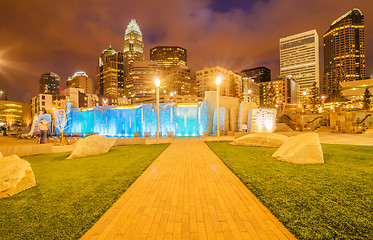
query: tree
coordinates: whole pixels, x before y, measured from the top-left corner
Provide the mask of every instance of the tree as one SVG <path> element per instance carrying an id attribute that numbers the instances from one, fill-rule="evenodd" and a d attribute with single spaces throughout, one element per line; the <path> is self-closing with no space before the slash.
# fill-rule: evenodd
<path id="1" fill-rule="evenodd" d="M 345 98 L 342 93 L 341 86 L 338 81 L 335 89 L 334 89 L 325 101 L 326 102 L 345 102 L 349 100 Z"/>
<path id="2" fill-rule="evenodd" d="M 367 87 L 364 92 L 363 101 L 363 109 L 368 110 L 370 109 L 371 102 L 370 98 L 372 97 L 372 92 L 371 94 L 368 87 Z"/>
<path id="3" fill-rule="evenodd" d="M 317 82 L 314 82 L 310 93 L 310 100 L 311 108 L 314 109 L 316 105 L 320 103 L 319 88 L 316 83 Z"/>
<path id="4" fill-rule="evenodd" d="M 31 116 L 32 115 L 28 114 L 24 116 L 23 120 L 27 127 L 29 127 L 32 121 Z"/>
<path id="5" fill-rule="evenodd" d="M 229 85 L 230 83 L 229 88 L 229 95 L 232 97 L 238 97 L 237 90 L 238 85 L 235 80 L 234 77 L 231 77 L 230 80 Z"/>
<path id="6" fill-rule="evenodd" d="M 12 126 L 15 122 L 15 115 L 10 113 L 9 113 L 7 114 L 6 115 L 6 123 L 9 128 L 13 127 Z"/>
<path id="7" fill-rule="evenodd" d="M 267 96 L 266 103 L 266 107 L 273 108 L 275 105 L 277 100 L 276 93 L 274 88 L 271 83 L 266 90 L 266 94 L 265 95 Z"/>
<path id="8" fill-rule="evenodd" d="M 55 127 L 60 131 L 61 142 L 62 144 L 64 134 L 63 134 L 65 129 L 67 125 L 68 120 L 68 116 L 64 109 L 59 109 L 54 112 L 55 123 Z"/>

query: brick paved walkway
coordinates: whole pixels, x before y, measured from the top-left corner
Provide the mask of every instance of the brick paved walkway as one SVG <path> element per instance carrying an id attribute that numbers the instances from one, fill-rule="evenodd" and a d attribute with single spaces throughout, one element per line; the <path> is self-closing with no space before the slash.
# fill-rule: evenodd
<path id="1" fill-rule="evenodd" d="M 293 235 L 276 219 L 210 149 L 203 141 L 203 138 L 174 138 L 171 144 L 118 200 L 81 239 L 233 239 L 295 239 Z"/>

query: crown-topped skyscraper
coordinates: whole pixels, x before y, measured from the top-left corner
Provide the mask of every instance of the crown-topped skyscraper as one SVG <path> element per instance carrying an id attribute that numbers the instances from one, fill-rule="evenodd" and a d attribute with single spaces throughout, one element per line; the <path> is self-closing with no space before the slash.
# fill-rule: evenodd
<path id="1" fill-rule="evenodd" d="M 125 78 L 128 78 L 131 66 L 132 66 L 134 61 L 143 61 L 144 59 L 144 50 L 143 37 L 139 27 L 135 19 L 132 19 L 128 25 L 126 31 L 125 30 L 124 43 L 124 48 L 123 53 L 124 51 L 125 67 Z"/>

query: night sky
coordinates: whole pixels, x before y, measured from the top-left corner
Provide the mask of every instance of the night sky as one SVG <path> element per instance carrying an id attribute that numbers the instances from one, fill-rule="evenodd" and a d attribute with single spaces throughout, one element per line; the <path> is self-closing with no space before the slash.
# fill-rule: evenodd
<path id="1" fill-rule="evenodd" d="M 321 65 L 323 61 L 322 35 L 327 31 L 334 20 L 353 8 L 358 8 L 364 13 L 367 66 L 367 75 L 373 74 L 373 0 L 241 0 L 139 0 L 135 1 L 121 0 L 14 0 L 10 1 L 2 0 L 0 6 L 0 88 L 8 91 L 8 100 L 28 102 L 38 91 L 38 80 L 41 74 L 50 71 L 56 72 L 61 77 L 62 89 L 66 86 L 66 79 L 77 71 L 83 70 L 96 81 L 97 62 L 102 50 L 108 47 L 110 43 L 115 50 L 123 51 L 123 36 L 127 25 L 131 19 L 136 19 L 143 34 L 145 47 L 145 58 L 149 60 L 149 49 L 158 45 L 177 45 L 188 49 L 188 65 L 195 71 L 218 65 L 234 71 L 239 71 L 247 67 L 266 66 L 272 70 L 272 80 L 279 74 L 279 38 L 314 29 L 319 33 Z"/>

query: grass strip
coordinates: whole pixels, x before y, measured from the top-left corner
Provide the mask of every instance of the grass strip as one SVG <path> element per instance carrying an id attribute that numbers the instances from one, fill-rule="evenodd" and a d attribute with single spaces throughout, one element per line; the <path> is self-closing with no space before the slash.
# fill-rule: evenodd
<path id="1" fill-rule="evenodd" d="M 373 233 L 373 147 L 367 146 L 343 145 L 322 144 L 325 164 L 317 164 L 300 165 L 279 161 L 271 156 L 278 148 L 252 147 L 230 145 L 229 142 L 205 142 L 255 195 L 298 239 L 372 239 Z"/>
<path id="2" fill-rule="evenodd" d="M 23 158 L 30 162 L 37 182 L 37 186 L 8 198 L 0 199 L 0 239 L 79 239 L 113 204 L 158 156 L 166 149 L 169 144 L 161 144 L 159 145 L 138 145 L 113 147 L 108 153 L 95 156 L 66 160 L 69 153 L 63 153 L 33 156 Z"/>

